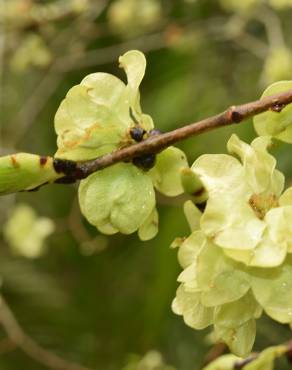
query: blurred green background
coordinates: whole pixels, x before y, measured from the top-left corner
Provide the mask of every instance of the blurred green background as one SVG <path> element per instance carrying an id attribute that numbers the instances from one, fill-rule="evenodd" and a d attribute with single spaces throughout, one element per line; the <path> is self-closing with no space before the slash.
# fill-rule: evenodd
<path id="1" fill-rule="evenodd" d="M 259 97 L 266 86 L 274 81 L 292 78 L 292 47 L 290 35 L 292 31 L 292 0 L 286 0 L 103 0 L 0 0 L 0 89 L 1 155 L 22 151 L 52 155 L 56 149 L 56 138 L 53 125 L 54 114 L 69 88 L 76 84 L 88 73 L 103 71 L 125 78 L 118 66 L 118 56 L 129 49 L 139 49 L 145 52 L 148 63 L 146 74 L 141 89 L 143 111 L 151 115 L 158 129 L 166 131 L 217 113 L 231 105 L 243 103 Z M 196 332 L 184 324 L 182 318 L 174 315 L 170 307 L 177 286 L 176 279 L 180 271 L 175 250 L 168 248 L 175 237 L 188 235 L 189 231 L 183 215 L 181 199 L 158 197 L 160 228 L 158 236 L 149 242 L 140 242 L 136 235 L 106 237 L 101 235 L 82 218 L 76 201 L 77 187 L 73 185 L 52 185 L 41 188 L 38 192 L 5 196 L 0 199 L 0 221 L 3 229 L 19 204 L 25 204 L 33 208 L 42 221 L 42 227 L 33 228 L 33 224 L 41 221 L 29 212 L 21 217 L 32 220 L 27 229 L 18 223 L 20 243 L 29 244 L 34 251 L 29 255 L 21 247 L 16 248 L 10 238 L 1 233 L 0 264 L 1 291 L 24 330 L 36 341 L 65 359 L 81 363 L 93 369 L 118 370 L 126 366 L 132 353 L 142 356 L 152 349 L 159 351 L 168 363 L 180 370 L 192 370 L 199 369 L 210 346 L 207 336 L 209 331 Z M 226 141 L 232 132 L 236 132 L 242 139 L 250 141 L 255 135 L 251 120 L 234 127 L 221 129 L 182 142 L 179 146 L 186 151 L 190 164 L 199 154 L 225 152 Z M 41 370 L 46 368 L 7 342 L 5 332 L 0 328 L 0 370 Z M 285 341 L 290 337 L 289 328 L 264 318 L 259 321 L 256 349 Z M 288 145 L 280 144 L 274 150 L 280 168 L 285 174 L 289 184 L 292 180 L 291 149 Z M 30 230 L 34 230 L 30 239 L 26 240 Z M 45 224 L 47 228 L 43 233 L 39 231 Z M 43 244 L 44 234 L 50 234 Z M 279 368 L 286 369 L 284 361 Z"/>

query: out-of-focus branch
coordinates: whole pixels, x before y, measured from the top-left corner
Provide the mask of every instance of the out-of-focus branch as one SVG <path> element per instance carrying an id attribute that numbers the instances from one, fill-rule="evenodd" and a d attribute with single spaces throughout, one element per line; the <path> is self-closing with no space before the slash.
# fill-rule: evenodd
<path id="1" fill-rule="evenodd" d="M 42 110 L 49 99 L 53 94 L 56 90 L 58 86 L 61 81 L 63 76 L 57 72 L 55 66 L 52 66 L 47 72 L 47 73 L 35 89 L 33 94 L 28 98 L 22 108 L 18 113 L 15 121 L 17 120 L 22 122 L 22 126 L 18 130 L 14 130 L 13 135 L 13 141 L 17 147 L 19 142 L 23 137 L 30 126 L 35 120 L 38 115 Z"/>
<path id="2" fill-rule="evenodd" d="M 139 49 L 144 52 L 152 51 L 163 48 L 166 44 L 165 38 L 163 32 L 155 33 L 138 37 L 134 39 L 117 44 L 94 50 L 88 51 L 83 54 L 69 55 L 59 58 L 56 62 L 57 66 L 56 69 L 62 73 L 77 69 L 90 67 L 99 65 L 109 63 L 117 59 L 119 55 L 120 55 L 126 51 L 134 48 Z"/>
<path id="3" fill-rule="evenodd" d="M 33 89 L 30 96 L 25 101 L 21 108 L 13 120 L 11 126 L 14 126 L 17 121 L 23 123 L 17 132 L 13 132 L 13 142 L 16 147 L 32 124 L 35 123 L 37 117 L 56 90 L 64 77 L 65 70 L 61 60 L 65 57 L 61 57 L 55 59 L 37 84 Z M 109 2 L 105 0 L 99 0 L 98 3 L 92 2 L 88 2 L 88 9 L 76 15 L 69 23 L 67 27 L 56 35 L 52 41 L 47 43 L 49 47 L 53 52 L 54 55 L 56 50 L 62 50 L 62 52 L 77 39 L 78 41 L 78 33 L 72 33 L 72 27 L 75 27 L 78 22 L 82 21 L 86 24 L 90 24 L 103 13 Z M 72 59 L 76 59 L 76 55 L 72 54 Z M 90 41 L 90 37 L 85 43 L 85 45 Z"/>
<path id="4" fill-rule="evenodd" d="M 256 19 L 261 22 L 262 22 L 266 29 L 266 32 L 270 46 L 271 49 L 276 48 L 285 47 L 285 43 L 284 38 L 282 27 L 280 19 L 277 15 L 277 13 L 264 6 L 262 7 L 261 7 L 260 11 L 256 13 Z"/>
<path id="5" fill-rule="evenodd" d="M 41 4 L 31 1 L 26 1 L 20 2 L 19 6 L 14 9 L 13 8 L 7 10 L 3 8 L 0 13 L 6 28 L 10 31 L 25 29 L 42 26 L 54 22 L 58 22 L 70 18 L 78 17 L 80 14 L 88 12 L 92 7 L 90 1 L 82 0 L 79 3 L 65 0 L 56 0 L 55 2 L 46 4 Z"/>
<path id="6" fill-rule="evenodd" d="M 0 355 L 10 352 L 16 349 L 17 347 L 9 338 L 5 338 L 0 341 Z"/>
<path id="7" fill-rule="evenodd" d="M 33 93 L 28 97 L 20 110 L 16 115 L 14 122 L 20 121 L 23 124 L 18 132 L 13 132 L 13 141 L 16 146 L 23 137 L 28 128 L 35 122 L 37 117 L 56 90 L 66 73 L 81 68 L 100 65 L 112 62 L 117 59 L 120 55 L 126 51 L 134 48 L 138 48 L 145 52 L 153 51 L 165 47 L 165 41 L 163 33 L 156 33 L 137 38 L 133 40 L 128 41 L 83 53 L 74 53 L 57 58 L 47 71 L 45 75 L 34 89 Z"/>
<path id="8" fill-rule="evenodd" d="M 227 349 L 227 348 L 226 344 L 222 342 L 217 342 L 219 343 L 214 344 L 214 346 L 209 350 L 204 359 L 202 367 L 200 367 L 200 370 L 202 370 L 209 364 L 214 361 L 219 357 L 223 355 Z"/>
<path id="9" fill-rule="evenodd" d="M 241 47 L 247 50 L 258 58 L 263 60 L 267 57 L 268 51 L 268 45 L 262 41 L 260 39 L 245 31 L 241 31 L 243 32 L 236 37 L 234 37 L 233 41 L 239 45 Z"/>
<path id="10" fill-rule="evenodd" d="M 19 348 L 25 353 L 36 361 L 51 369 L 56 370 L 91 370 L 84 366 L 67 361 L 61 358 L 49 350 L 45 349 L 38 344 L 29 336 L 24 332 L 4 298 L 4 297 L 0 295 L 0 322 L 4 329 L 9 339 L 13 344 Z"/>

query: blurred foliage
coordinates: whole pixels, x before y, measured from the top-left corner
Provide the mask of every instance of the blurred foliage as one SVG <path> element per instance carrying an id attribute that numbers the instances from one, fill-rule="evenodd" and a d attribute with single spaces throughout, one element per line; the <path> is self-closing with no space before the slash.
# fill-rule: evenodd
<path id="1" fill-rule="evenodd" d="M 124 370 L 174 370 L 174 368 L 165 364 L 163 359 L 160 353 L 156 351 L 153 350 L 148 352 L 141 358 L 140 356 L 134 355 L 130 356 L 128 364 L 122 369 Z"/>
<path id="2" fill-rule="evenodd" d="M 45 244 L 44 244 L 46 237 L 53 233 L 54 229 L 54 224 L 50 219 L 43 217 L 38 217 L 35 213 L 34 209 L 24 204 L 18 204 L 12 211 L 8 220 L 3 229 L 4 237 L 14 253 L 17 254 L 22 255 L 28 258 L 36 258 L 42 255 L 45 250 Z"/>
<path id="3" fill-rule="evenodd" d="M 138 1 L 134 0 L 119 0 L 112 3 L 108 10 L 108 18 L 109 24 L 113 33 L 120 34 L 124 37 L 129 37 L 145 33 L 154 29 L 157 27 L 161 19 L 161 5 L 159 1 L 155 0 L 142 0 Z"/>
<path id="4" fill-rule="evenodd" d="M 228 106 L 258 98 L 268 84 L 280 78 L 292 78 L 291 58 L 292 2 L 287 0 L 256 0 L 250 1 L 216 0 L 210 1 L 194 0 L 0 0 L 0 84 L 1 155 L 21 151 L 52 155 L 56 150 L 53 122 L 55 111 L 69 88 L 80 82 L 85 75 L 98 71 L 108 72 L 124 78 L 116 63 L 118 56 L 129 49 L 140 49 L 146 53 L 148 62 L 147 73 L 142 85 L 143 110 L 153 116 L 157 128 L 165 131 L 219 112 Z M 86 365 L 94 369 L 115 370 L 123 368 L 128 361 L 130 352 L 140 357 L 155 347 L 168 363 L 180 370 L 198 370 L 210 346 L 205 338 L 209 331 L 196 332 L 186 326 L 181 319 L 171 312 L 170 304 L 174 296 L 179 269 L 175 250 L 168 249 L 173 239 L 187 234 L 187 225 L 183 215 L 181 198 L 165 198 L 158 194 L 160 221 L 160 229 L 155 239 L 143 243 L 135 236 L 102 236 L 83 220 L 76 205 L 76 186 L 52 185 L 33 193 L 21 193 L 0 198 L 0 216 L 2 224 L 6 223 L 13 208 L 19 203 L 25 203 L 34 208 L 36 213 L 52 219 L 55 224 L 55 232 L 47 239 L 47 253 L 33 260 L 22 257 L 16 258 L 2 234 L 0 256 L 1 289 L 24 329 L 38 342 L 63 357 Z M 236 127 L 228 127 L 187 140 L 178 145 L 187 152 L 190 164 L 199 154 L 225 152 L 226 141 L 233 131 L 248 141 L 256 136 L 250 120 Z M 290 329 L 263 318 L 258 325 L 257 350 L 289 339 Z M 4 370 L 28 369 L 39 370 L 45 368 L 18 350 L 3 350 L 0 347 L 0 368 Z M 278 144 L 274 151 L 288 182 L 292 183 L 291 150 L 288 145 Z"/>

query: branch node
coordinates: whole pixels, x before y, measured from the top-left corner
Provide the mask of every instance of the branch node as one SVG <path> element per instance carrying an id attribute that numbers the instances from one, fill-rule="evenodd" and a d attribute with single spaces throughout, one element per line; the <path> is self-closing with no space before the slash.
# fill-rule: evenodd
<path id="1" fill-rule="evenodd" d="M 62 159 L 54 158 L 53 163 L 54 168 L 57 173 L 60 173 L 65 175 L 65 176 L 55 181 L 57 183 L 61 183 L 65 184 L 72 183 L 76 181 L 84 178 L 88 175 L 86 167 L 86 165 L 81 163 L 75 162 L 71 160 Z"/>
<path id="2" fill-rule="evenodd" d="M 286 107 L 286 104 L 283 103 L 279 103 L 277 102 L 269 109 L 274 112 L 279 113 Z"/>
<path id="3" fill-rule="evenodd" d="M 66 175 L 70 175 L 76 170 L 77 164 L 76 162 L 70 160 L 54 158 L 53 162 L 53 166 L 56 172 L 58 173 L 62 173 Z"/>
<path id="4" fill-rule="evenodd" d="M 228 118 L 231 122 L 238 123 L 239 123 L 244 120 L 244 115 L 241 114 L 238 110 L 236 106 L 232 106 L 228 109 L 227 114 Z"/>

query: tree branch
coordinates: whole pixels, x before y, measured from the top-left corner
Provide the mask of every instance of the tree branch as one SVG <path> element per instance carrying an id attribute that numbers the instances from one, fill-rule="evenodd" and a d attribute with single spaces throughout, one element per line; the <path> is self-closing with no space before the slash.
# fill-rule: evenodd
<path id="1" fill-rule="evenodd" d="M 205 369 L 205 368 L 225 353 L 226 345 L 220 342 L 215 345 L 207 355 L 202 367 L 201 366 L 201 370 Z M 243 360 L 234 361 L 234 363 L 232 366 L 233 370 L 244 370 L 245 366 L 257 359 L 260 356 L 261 352 L 252 353 L 252 354 L 246 358 L 242 359 Z M 289 363 L 292 363 L 292 340 L 291 340 L 287 342 L 282 345 L 286 347 L 284 353 L 282 354 L 286 355 L 286 357 Z"/>
<path id="2" fill-rule="evenodd" d="M 13 344 L 21 349 L 25 353 L 39 363 L 40 363 L 51 369 L 56 370 L 91 370 L 84 366 L 73 363 L 65 360 L 61 358 L 52 352 L 42 347 L 38 344 L 30 337 L 24 332 L 14 316 L 13 312 L 11 310 L 3 297 L 0 294 L 0 321 L 9 339 Z"/>
<path id="3" fill-rule="evenodd" d="M 200 368 L 200 370 L 204 370 L 205 367 L 214 361 L 221 356 L 226 352 L 228 348 L 226 344 L 222 342 L 218 342 L 213 345 L 213 346 L 207 353 L 205 357 L 202 365 Z"/>
<path id="4" fill-rule="evenodd" d="M 120 162 L 126 162 L 138 157 L 152 153 L 158 153 L 169 146 L 192 136 L 196 136 L 205 132 L 221 127 L 242 122 L 248 118 L 269 110 L 273 110 L 276 114 L 282 111 L 288 104 L 292 103 L 292 89 L 285 92 L 273 95 L 251 102 L 242 105 L 232 106 L 225 111 L 219 114 L 185 126 L 166 133 L 159 134 L 152 136 L 141 142 L 112 152 L 92 160 L 77 162 L 55 158 L 54 165 L 56 171 L 65 175 L 59 182 L 73 182 L 79 179 L 85 178 L 95 172 Z"/>
<path id="5" fill-rule="evenodd" d="M 245 366 L 253 361 L 259 357 L 260 353 L 254 353 L 245 359 L 235 362 L 234 366 L 234 370 L 237 370 L 244 369 Z M 285 354 L 287 359 L 291 364 L 292 356 L 292 340 L 291 340 L 284 344 L 286 347 L 286 351 L 285 349 L 284 356 Z"/>

